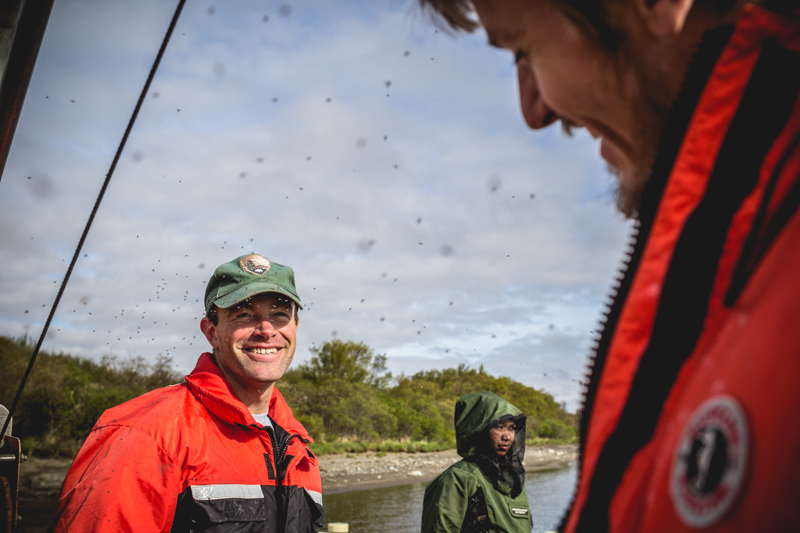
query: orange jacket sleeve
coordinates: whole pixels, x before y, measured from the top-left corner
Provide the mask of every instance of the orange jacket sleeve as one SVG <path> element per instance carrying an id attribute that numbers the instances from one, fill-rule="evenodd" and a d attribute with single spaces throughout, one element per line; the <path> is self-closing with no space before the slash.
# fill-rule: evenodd
<path id="1" fill-rule="evenodd" d="M 138 429 L 111 425 L 94 429 L 79 452 L 65 480 L 59 500 L 59 506 L 50 531 L 135 532 L 167 532 L 171 529 L 176 507 L 177 498 L 182 489 L 180 465 L 146 433 Z"/>

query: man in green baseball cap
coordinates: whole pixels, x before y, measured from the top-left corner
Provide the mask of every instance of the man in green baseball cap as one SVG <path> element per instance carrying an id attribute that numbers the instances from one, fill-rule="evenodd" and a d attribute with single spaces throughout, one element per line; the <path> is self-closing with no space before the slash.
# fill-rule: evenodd
<path id="1" fill-rule="evenodd" d="M 253 413 L 266 413 L 273 385 L 284 374 L 294 356 L 300 301 L 295 285 L 293 269 L 273 262 L 259 255 L 252 254 L 240 257 L 222 265 L 216 269 L 207 286 L 205 298 L 206 317 L 201 320 L 201 328 L 213 349 L 214 361 L 237 395 Z"/>
<path id="2" fill-rule="evenodd" d="M 293 270 L 289 267 L 272 262 L 259 255 L 251 254 L 240 257 L 222 265 L 216 269 L 207 287 L 205 297 L 205 307 L 207 315 L 214 307 L 223 308 L 228 308 L 242 301 L 258 294 L 271 292 L 284 295 L 293 301 L 302 310 L 301 302 L 296 290 Z"/>
<path id="3" fill-rule="evenodd" d="M 312 441 L 275 386 L 293 360 L 301 303 L 291 268 L 250 253 L 217 267 L 206 288 L 205 313 L 199 325 L 214 351 L 202 354 L 195 368 L 182 384 L 153 391 L 109 410 L 100 418 L 72 465 L 63 486 L 53 531 L 117 531 L 120 524 L 136 524 L 136 531 L 194 531 L 213 527 L 222 531 L 234 527 L 238 531 L 317 531 L 323 523 L 320 473 L 317 459 L 307 446 Z"/>

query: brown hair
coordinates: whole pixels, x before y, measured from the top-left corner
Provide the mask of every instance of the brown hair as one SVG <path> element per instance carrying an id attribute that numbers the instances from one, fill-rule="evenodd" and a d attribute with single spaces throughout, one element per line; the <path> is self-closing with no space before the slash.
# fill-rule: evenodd
<path id="1" fill-rule="evenodd" d="M 474 10 L 473 6 L 470 0 L 419 0 L 422 10 L 428 13 L 431 19 L 437 27 L 449 32 L 453 31 L 460 31 L 473 32 L 480 26 L 473 16 Z"/>
<path id="2" fill-rule="evenodd" d="M 546 0 L 557 4 L 570 19 L 593 41 L 607 50 L 614 51 L 619 48 L 620 36 L 610 25 L 607 10 L 608 5 L 612 2 L 621 0 Z M 471 0 L 419 0 L 420 7 L 428 14 L 436 26 L 450 33 L 460 31 L 473 32 L 480 26 L 474 15 L 474 8 Z M 694 4 L 712 9 L 719 13 L 725 13 L 734 8 L 740 0 L 696 0 Z M 790 4 L 795 0 L 771 0 L 777 4 L 783 3 Z M 652 4 L 656 0 L 647 0 L 648 4 Z"/>
<path id="3" fill-rule="evenodd" d="M 605 4 L 602 0 L 552 0 L 560 6 L 566 15 L 597 43 L 609 49 L 616 49 L 618 45 L 618 39 L 606 21 Z M 474 14 L 474 8 L 471 0 L 419 0 L 420 6 L 429 16 L 436 26 L 450 33 L 459 31 L 474 32 L 480 25 Z"/>

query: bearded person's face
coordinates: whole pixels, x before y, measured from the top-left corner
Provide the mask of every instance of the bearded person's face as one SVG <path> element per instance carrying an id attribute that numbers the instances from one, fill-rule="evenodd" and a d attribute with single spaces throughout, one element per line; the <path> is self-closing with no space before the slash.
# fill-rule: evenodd
<path id="1" fill-rule="evenodd" d="M 644 185 L 649 177 L 666 116 L 678 86 L 675 82 L 665 83 L 662 67 L 648 57 L 647 39 L 630 12 L 613 14 L 622 31 L 630 27 L 631 31 L 622 39 L 619 50 L 611 53 L 592 40 L 581 27 L 551 0 L 474 0 L 474 5 L 492 45 L 511 51 L 515 55 L 522 113 L 530 128 L 539 129 L 561 119 L 566 132 L 575 127 L 584 127 L 593 137 L 601 139 L 600 153 L 618 179 L 617 203 L 621 211 L 630 217 L 636 214 Z M 616 2 L 619 10 L 629 10 L 628 2 Z"/>

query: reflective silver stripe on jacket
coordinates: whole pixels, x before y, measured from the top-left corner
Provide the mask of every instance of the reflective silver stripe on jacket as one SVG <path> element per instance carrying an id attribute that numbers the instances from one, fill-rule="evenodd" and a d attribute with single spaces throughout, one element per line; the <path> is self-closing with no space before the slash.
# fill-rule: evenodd
<path id="1" fill-rule="evenodd" d="M 318 506 L 322 507 L 323 505 L 322 499 L 322 495 L 320 492 L 312 491 L 306 488 L 303 489 L 310 495 L 312 499 Z"/>
<path id="2" fill-rule="evenodd" d="M 216 484 L 212 485 L 196 485 L 191 487 L 193 498 L 197 501 L 201 501 L 239 498 L 240 499 L 262 499 L 264 496 L 260 485 L 222 484 Z"/>

